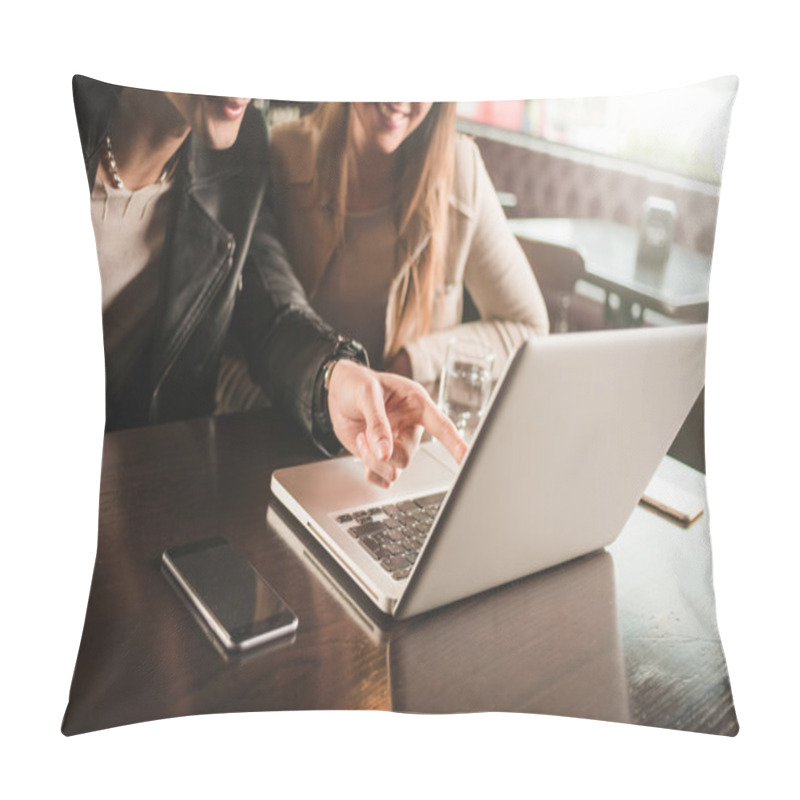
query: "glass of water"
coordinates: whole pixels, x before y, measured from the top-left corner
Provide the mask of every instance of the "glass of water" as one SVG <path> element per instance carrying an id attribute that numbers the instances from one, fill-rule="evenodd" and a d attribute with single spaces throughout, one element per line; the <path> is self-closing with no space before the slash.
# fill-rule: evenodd
<path id="1" fill-rule="evenodd" d="M 443 413 L 451 419 L 462 436 L 467 442 L 471 440 L 488 403 L 492 387 L 492 371 L 494 355 L 488 347 L 478 342 L 455 338 L 448 343 L 439 389 L 439 406 Z"/>

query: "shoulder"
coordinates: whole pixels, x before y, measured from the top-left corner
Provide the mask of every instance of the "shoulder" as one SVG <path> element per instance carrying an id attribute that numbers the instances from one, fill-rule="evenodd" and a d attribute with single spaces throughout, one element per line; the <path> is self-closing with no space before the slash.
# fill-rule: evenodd
<path id="1" fill-rule="evenodd" d="M 271 158 L 288 183 L 309 183 L 313 182 L 320 135 L 319 130 L 311 124 L 310 118 L 304 117 L 299 120 L 278 124 L 271 127 L 269 135 Z"/>
<path id="2" fill-rule="evenodd" d="M 456 133 L 454 144 L 454 171 L 451 204 L 459 211 L 468 216 L 472 216 L 478 204 L 482 187 L 481 177 L 486 171 L 478 148 L 473 138 L 461 133 Z"/>

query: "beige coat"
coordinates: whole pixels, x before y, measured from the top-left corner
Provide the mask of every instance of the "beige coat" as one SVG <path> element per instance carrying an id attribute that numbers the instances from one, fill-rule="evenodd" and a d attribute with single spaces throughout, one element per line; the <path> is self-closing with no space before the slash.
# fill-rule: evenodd
<path id="1" fill-rule="evenodd" d="M 456 139 L 455 177 L 449 212 L 449 237 L 443 290 L 437 293 L 430 333 L 406 344 L 414 379 L 429 386 L 439 379 L 447 343 L 454 334 L 487 343 L 495 354 L 495 377 L 520 343 L 531 334 L 547 334 L 549 326 L 544 300 L 524 254 L 509 228 L 475 142 L 460 134 Z M 280 235 L 288 251 L 290 262 L 309 296 L 313 295 L 331 261 L 336 243 L 332 217 L 315 203 L 313 180 L 320 134 L 305 119 L 272 127 L 270 149 L 273 165 L 274 207 L 278 219 Z M 388 291 L 385 342 L 393 340 L 395 309 L 406 264 L 400 265 Z M 481 315 L 480 322 L 461 324 L 464 283 Z"/>

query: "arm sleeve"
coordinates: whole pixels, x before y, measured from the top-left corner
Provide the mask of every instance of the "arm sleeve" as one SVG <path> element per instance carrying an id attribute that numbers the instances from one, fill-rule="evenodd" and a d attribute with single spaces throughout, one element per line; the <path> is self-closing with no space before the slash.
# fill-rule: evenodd
<path id="1" fill-rule="evenodd" d="M 317 446 L 328 455 L 340 451 L 340 445 L 333 433 L 321 384 L 323 365 L 332 358 L 351 358 L 367 364 L 366 352 L 358 343 L 340 336 L 321 320 L 310 306 L 304 291 L 292 270 L 284 249 L 275 234 L 275 222 L 267 192 L 254 231 L 243 270 L 241 287 L 234 314 L 234 332 L 244 347 L 251 376 L 267 394 L 275 405 L 295 419 L 310 435 Z"/>
<path id="2" fill-rule="evenodd" d="M 415 379 L 427 385 L 438 380 L 444 360 L 447 343 L 455 335 L 485 343 L 495 353 L 494 378 L 499 377 L 506 362 L 522 342 L 531 335 L 545 335 L 550 329 L 545 303 L 527 258 L 510 229 L 484 164 L 473 142 L 468 149 L 473 159 L 474 173 L 475 222 L 464 269 L 464 281 L 481 316 L 481 320 L 436 332 L 406 345 Z"/>

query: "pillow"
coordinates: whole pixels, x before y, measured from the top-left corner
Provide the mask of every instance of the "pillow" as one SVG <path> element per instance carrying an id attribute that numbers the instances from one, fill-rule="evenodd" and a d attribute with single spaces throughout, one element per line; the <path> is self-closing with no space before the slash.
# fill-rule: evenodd
<path id="1" fill-rule="evenodd" d="M 706 499 L 702 393 L 617 540 L 612 546 L 410 620 L 395 623 L 376 613 L 364 593 L 265 491 L 273 469 L 319 458 L 309 434 L 285 415 L 281 403 L 239 401 L 239 413 L 215 414 L 220 360 L 244 381 L 235 331 L 241 310 L 254 296 L 246 284 L 246 258 L 260 246 L 265 209 L 283 218 L 281 171 L 268 163 L 265 124 L 290 126 L 313 111 L 313 104 L 252 102 L 136 90 L 75 77 L 75 105 L 89 182 L 102 281 L 107 403 L 97 556 L 84 629 L 62 730 L 68 735 L 169 717 L 237 711 L 328 709 L 379 709 L 435 714 L 481 711 L 527 712 L 735 736 L 738 727 L 714 605 Z M 484 198 L 492 208 L 503 207 L 516 249 L 528 256 L 548 309 L 553 335 L 572 336 L 597 329 L 703 323 L 708 317 L 708 282 L 726 137 L 737 80 L 727 78 L 670 92 L 624 98 L 458 104 L 458 129 L 475 140 L 478 175 L 484 166 L 499 199 Z M 161 571 L 163 550 L 221 534 L 230 541 L 293 609 L 299 620 L 298 631 L 242 655 L 230 655 Z M 158 156 L 126 170 L 135 147 L 130 119 L 156 133 L 166 119 L 171 126 Z M 460 304 L 480 315 L 487 289 L 467 274 Z M 453 213 L 462 222 L 474 211 L 458 207 Z M 227 397 L 252 397 L 238 388 Z"/>

